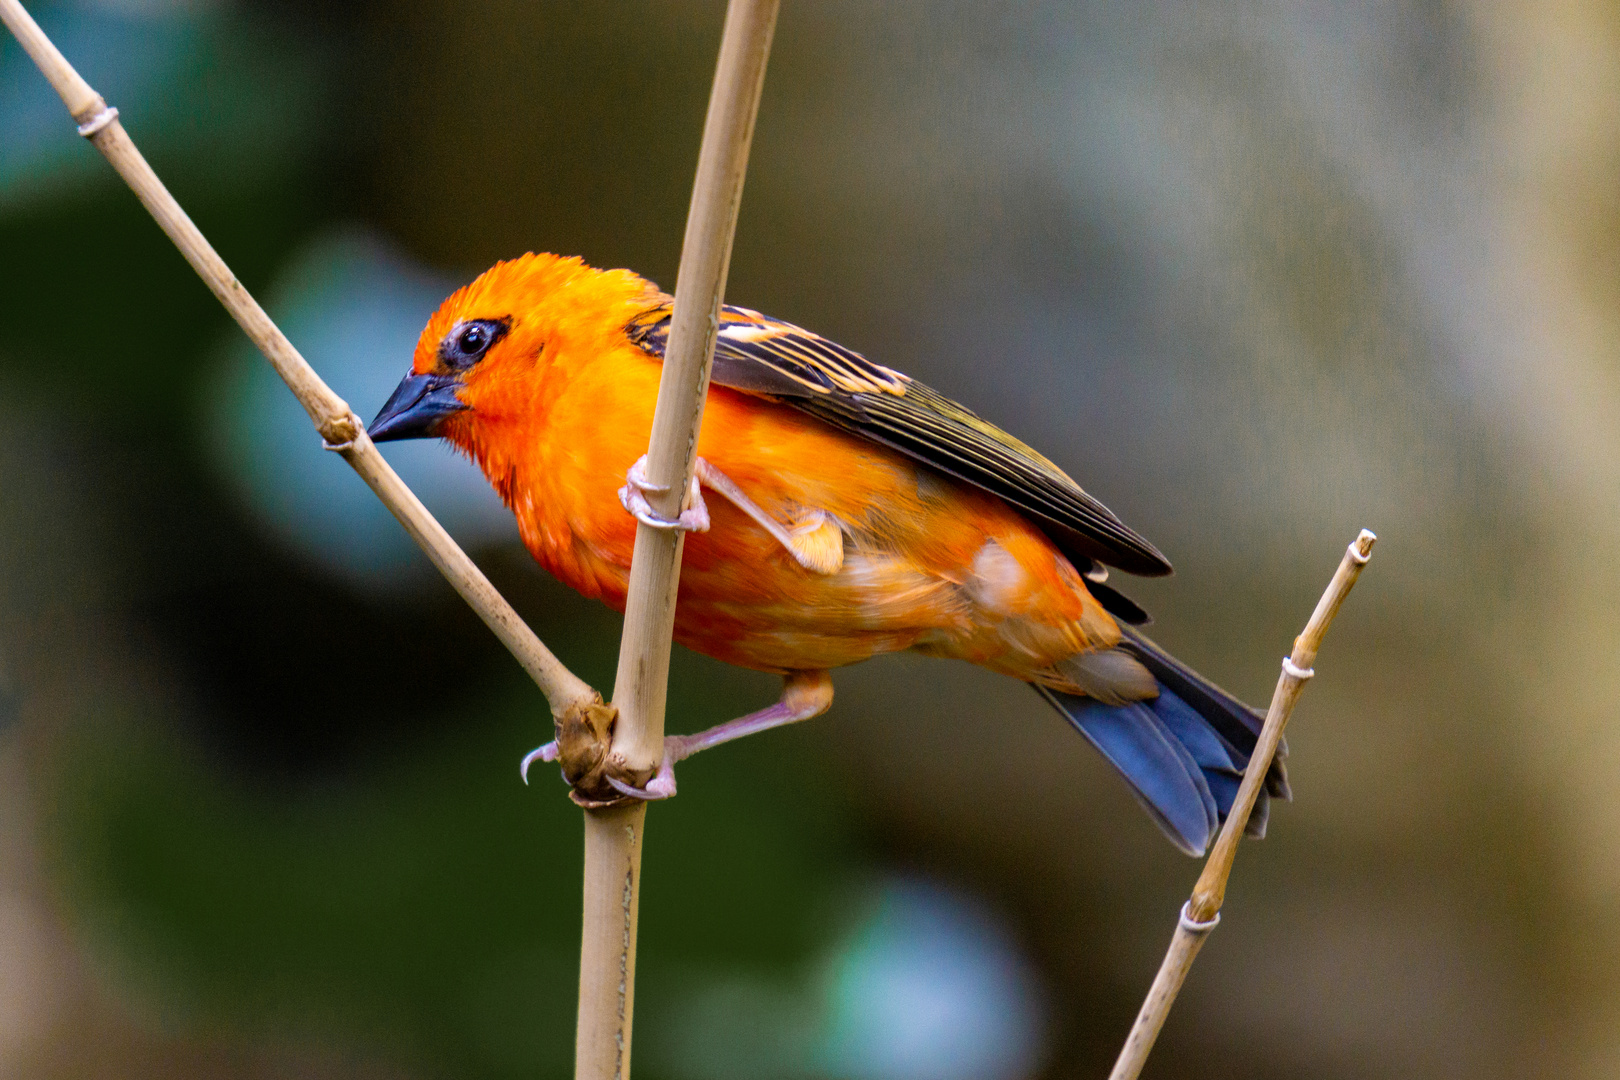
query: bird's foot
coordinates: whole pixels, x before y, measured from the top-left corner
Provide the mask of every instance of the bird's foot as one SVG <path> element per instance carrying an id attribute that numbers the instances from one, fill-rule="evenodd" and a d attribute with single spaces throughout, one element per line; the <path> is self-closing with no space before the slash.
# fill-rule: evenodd
<path id="1" fill-rule="evenodd" d="M 643 788 L 637 788 L 611 776 L 605 777 L 613 788 L 626 796 L 653 801 L 670 798 L 677 792 L 673 768 L 675 763 L 705 749 L 767 730 L 808 719 L 824 712 L 831 704 L 833 693 L 831 677 L 826 671 L 797 671 L 786 675 L 782 698 L 773 705 L 698 733 L 665 737 L 663 758 L 655 775 Z"/>
<path id="2" fill-rule="evenodd" d="M 644 788 L 638 788 L 610 775 L 606 777 L 609 784 L 623 795 L 647 801 L 659 801 L 673 797 L 677 792 L 673 764 L 692 753 L 682 736 L 666 736 L 664 740 L 664 756 L 655 775 L 649 780 Z"/>
<path id="3" fill-rule="evenodd" d="M 550 762 L 557 761 L 559 754 L 559 747 L 557 741 L 552 741 L 532 751 L 523 758 L 520 764 L 520 774 L 525 785 L 528 784 L 528 770 L 535 761 Z"/>
<path id="4" fill-rule="evenodd" d="M 701 493 L 698 478 L 693 476 L 680 516 L 673 520 L 661 517 L 648 502 L 646 496 L 650 494 L 663 494 L 669 490 L 667 486 L 653 484 L 646 478 L 647 456 L 643 455 L 628 469 L 626 485 L 617 491 L 623 508 L 642 523 L 658 529 L 706 532 L 710 529 L 710 517 Z"/>
<path id="5" fill-rule="evenodd" d="M 804 720 L 824 712 L 831 704 L 834 689 L 827 671 L 794 671 L 785 675 L 783 692 L 779 701 L 768 707 L 694 734 L 664 736 L 663 756 L 653 777 L 642 787 L 637 787 L 604 771 L 599 774 L 614 790 L 627 797 L 650 801 L 672 798 L 677 790 L 673 767 L 676 763 L 702 750 L 749 735 Z M 559 760 L 559 744 L 553 742 L 537 748 L 523 759 L 521 770 L 526 784 L 528 769 L 536 760 L 550 762 Z M 595 794 L 590 794 L 582 805 L 592 806 L 607 805 Z M 605 738 L 605 725 L 598 738 Z"/>

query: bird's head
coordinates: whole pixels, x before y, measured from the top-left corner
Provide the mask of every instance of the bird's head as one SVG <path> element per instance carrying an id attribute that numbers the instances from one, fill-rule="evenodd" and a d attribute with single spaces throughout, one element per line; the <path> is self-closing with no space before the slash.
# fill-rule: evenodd
<path id="1" fill-rule="evenodd" d="M 412 369 L 388 399 L 367 430 L 374 442 L 440 436 L 470 452 L 503 421 L 532 417 L 550 365 L 542 359 L 562 345 L 588 354 L 598 348 L 597 337 L 616 333 L 658 293 L 656 287 L 627 270 L 599 271 L 577 259 L 533 253 L 498 264 L 446 299 L 424 328 L 415 350 Z"/>

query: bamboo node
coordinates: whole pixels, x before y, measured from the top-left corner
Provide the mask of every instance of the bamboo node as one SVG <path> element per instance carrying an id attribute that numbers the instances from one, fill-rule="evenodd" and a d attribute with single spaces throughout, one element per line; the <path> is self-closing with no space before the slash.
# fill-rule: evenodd
<path id="1" fill-rule="evenodd" d="M 1201 921 L 1194 918 L 1191 911 L 1191 899 L 1183 904 L 1179 916 L 1179 924 L 1182 929 L 1194 934 L 1207 934 L 1217 926 L 1221 917 L 1220 911 L 1216 910 L 1207 920 Z"/>
<path id="2" fill-rule="evenodd" d="M 77 125 L 77 133 L 84 138 L 91 138 L 109 125 L 119 117 L 118 108 L 107 105 L 98 97 L 96 103 L 100 107 L 87 119 Z"/>
<path id="3" fill-rule="evenodd" d="M 353 411 L 327 418 L 317 427 L 325 449 L 339 453 L 352 449 L 356 441 L 364 431 L 364 424 Z"/>
<path id="4" fill-rule="evenodd" d="M 1285 673 L 1295 679 L 1301 681 L 1311 679 L 1315 675 L 1313 667 L 1302 668 L 1295 664 L 1292 657 L 1285 656 L 1282 661 L 1282 667 Z"/>
<path id="5" fill-rule="evenodd" d="M 587 809 L 601 809 L 633 801 L 613 787 L 608 778 L 613 777 L 633 787 L 642 788 L 654 774 L 654 768 L 631 769 L 622 756 L 613 752 L 611 746 L 619 715 L 617 707 L 596 697 L 571 703 L 553 717 L 558 749 L 558 760 L 564 779 L 571 785 L 570 800 Z"/>
<path id="6" fill-rule="evenodd" d="M 1224 881 L 1208 888 L 1196 888 L 1184 907 L 1185 917 L 1195 926 L 1218 919 L 1224 899 Z"/>

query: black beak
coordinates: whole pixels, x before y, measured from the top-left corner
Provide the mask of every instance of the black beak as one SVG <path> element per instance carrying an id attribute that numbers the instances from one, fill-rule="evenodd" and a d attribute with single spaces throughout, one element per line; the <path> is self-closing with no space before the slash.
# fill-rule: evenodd
<path id="1" fill-rule="evenodd" d="M 463 384 L 454 375 L 414 374 L 404 378 L 386 402 L 368 429 L 368 434 L 374 442 L 430 437 L 436 435 L 439 422 L 449 415 L 469 407 L 458 398 L 456 391 Z"/>

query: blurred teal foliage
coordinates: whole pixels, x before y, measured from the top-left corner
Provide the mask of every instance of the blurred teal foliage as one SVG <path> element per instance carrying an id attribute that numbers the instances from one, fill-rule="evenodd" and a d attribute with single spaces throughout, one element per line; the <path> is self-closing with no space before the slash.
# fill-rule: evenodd
<path id="1" fill-rule="evenodd" d="M 308 415 L 248 340 L 232 333 L 227 347 L 230 357 L 201 404 L 222 481 L 239 488 L 245 506 L 309 559 L 374 590 L 418 589 L 434 573 L 385 507 L 343 470 L 332 469 L 330 455 L 309 438 Z M 261 300 L 290 338 L 303 343 L 305 357 L 340 396 L 364 408 L 385 399 L 408 366 L 423 324 L 457 283 L 418 264 L 374 234 L 352 227 L 316 237 L 291 255 Z M 465 548 L 518 542 L 514 522 L 476 466 L 432 442 L 407 442 L 389 450 L 391 464 Z"/>
<path id="2" fill-rule="evenodd" d="M 44 327 L 74 328 L 52 344 L 49 377 L 32 380 L 17 393 L 136 437 L 173 439 L 183 431 L 209 340 L 232 324 L 163 237 L 105 163 L 76 136 L 58 100 L 9 35 L 0 48 L 0 243 L 27 272 L 8 276 L 6 304 L 0 306 L 0 331 L 9 342 L 38 341 Z M 289 33 L 278 22 L 214 9 L 163 9 L 132 16 L 85 5 L 41 5 L 37 18 L 87 75 L 120 110 L 143 151 L 243 280 L 255 286 L 301 233 L 335 208 L 311 205 L 308 183 L 321 172 L 320 151 L 334 134 L 322 98 L 335 84 L 331 52 Z"/>
<path id="3" fill-rule="evenodd" d="M 331 87 L 331 49 L 289 33 L 281 21 L 214 8 L 135 4 L 120 12 L 117 7 L 59 3 L 30 6 L 37 22 L 81 73 L 109 102 L 119 102 L 123 122 L 142 131 L 141 150 L 159 169 L 182 162 L 185 180 L 193 185 L 274 184 L 298 170 L 311 133 L 321 125 L 323 91 Z M 107 193 L 120 182 L 95 155 L 86 155 L 71 125 L 62 124 L 63 105 L 9 36 L 0 69 L 0 138 L 7 150 L 0 162 L 0 212 L 8 213 L 92 192 Z"/>

